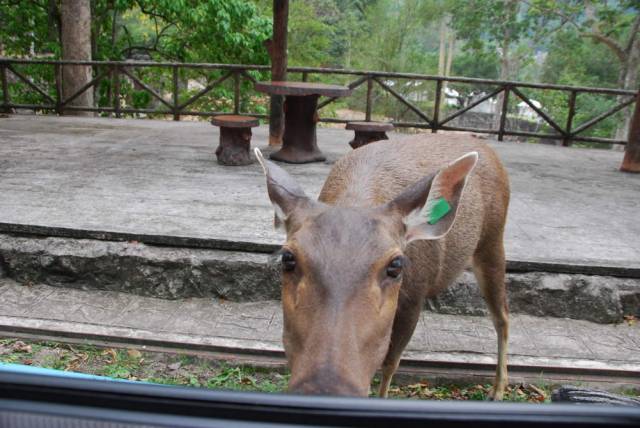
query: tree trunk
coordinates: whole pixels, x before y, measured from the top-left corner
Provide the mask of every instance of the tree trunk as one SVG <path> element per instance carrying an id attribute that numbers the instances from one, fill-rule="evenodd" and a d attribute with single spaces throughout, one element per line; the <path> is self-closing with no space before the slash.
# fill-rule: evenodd
<path id="1" fill-rule="evenodd" d="M 509 53 L 510 47 L 509 32 L 507 31 L 503 40 L 502 47 L 500 74 L 499 79 L 503 81 L 510 79 L 510 62 Z M 500 92 L 497 97 L 497 101 L 494 108 L 494 124 L 493 129 L 498 130 L 500 126 L 502 105 L 504 101 L 504 92 Z"/>
<path id="2" fill-rule="evenodd" d="M 446 48 L 446 44 L 447 30 L 446 21 L 444 17 L 443 17 L 440 24 L 439 37 L 439 50 L 438 71 L 438 75 L 443 76 L 445 68 Z"/>
<path id="3" fill-rule="evenodd" d="M 287 79 L 287 38 L 288 14 L 289 0 L 273 0 L 273 34 L 272 39 L 266 42 L 267 49 L 271 59 L 271 81 L 282 81 Z M 284 120 L 283 115 L 284 97 L 277 95 L 271 95 L 270 103 L 269 136 L 269 146 L 281 145 L 284 131 Z"/>
<path id="4" fill-rule="evenodd" d="M 450 15 L 444 15 L 441 22 L 440 33 L 440 46 L 438 70 L 438 74 L 442 76 L 449 76 L 451 69 L 455 44 L 455 33 L 450 29 L 449 25 L 451 20 Z M 448 81 L 443 81 L 442 86 L 442 92 L 440 100 L 440 109 L 444 105 L 446 96 L 444 94 L 448 86 Z"/>
<path id="5" fill-rule="evenodd" d="M 620 88 L 631 90 L 638 90 L 638 75 L 640 72 L 640 38 L 636 37 L 631 46 L 627 59 L 620 66 L 621 68 L 618 83 Z M 631 118 L 633 112 L 631 108 L 624 109 L 624 120 L 616 130 L 616 139 L 627 140 Z M 618 97 L 618 102 L 622 102 L 626 97 Z"/>
<path id="6" fill-rule="evenodd" d="M 448 52 L 446 63 L 444 76 L 450 76 L 451 74 L 451 70 L 454 53 L 455 45 L 455 35 L 452 31 L 449 35 L 448 47 L 447 54 Z"/>
<path id="7" fill-rule="evenodd" d="M 60 9 L 62 33 L 62 60 L 77 60 L 90 61 L 92 48 L 91 37 L 91 9 L 89 0 L 62 0 Z M 92 66 L 64 66 L 62 92 L 63 100 L 72 96 L 92 79 Z M 69 103 L 69 106 L 93 107 L 93 92 L 90 87 Z M 65 110 L 63 114 L 88 116 L 92 116 L 93 112 L 82 112 Z"/>
<path id="8" fill-rule="evenodd" d="M 512 67 L 511 48 L 512 39 L 511 28 L 511 22 L 517 19 L 518 8 L 518 4 L 516 0 L 507 0 L 507 4 L 505 6 L 505 20 L 503 23 L 505 29 L 504 32 L 504 37 L 502 41 L 501 63 L 500 72 L 500 80 L 510 80 Z M 498 95 L 494 115 L 494 129 L 498 130 L 500 127 L 502 106 L 504 101 L 504 92 L 502 92 Z"/>
<path id="9" fill-rule="evenodd" d="M 636 96 L 636 101 L 633 115 L 630 126 L 628 137 L 628 143 L 626 147 L 624 158 L 620 170 L 624 172 L 629 172 L 640 173 L 640 91 Z"/>

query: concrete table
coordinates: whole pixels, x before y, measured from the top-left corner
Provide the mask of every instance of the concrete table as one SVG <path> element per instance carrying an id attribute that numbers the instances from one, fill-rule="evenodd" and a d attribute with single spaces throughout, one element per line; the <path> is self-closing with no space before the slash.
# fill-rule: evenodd
<path id="1" fill-rule="evenodd" d="M 284 114 L 285 124 L 282 149 L 269 155 L 271 159 L 290 163 L 304 163 L 325 161 L 325 157 L 317 146 L 316 133 L 316 123 L 318 122 L 317 103 L 319 96 L 338 97 L 350 95 L 352 90 L 344 86 L 304 82 L 272 81 L 270 82 L 257 82 L 254 88 L 258 91 L 273 95 L 281 95 L 285 96 Z"/>

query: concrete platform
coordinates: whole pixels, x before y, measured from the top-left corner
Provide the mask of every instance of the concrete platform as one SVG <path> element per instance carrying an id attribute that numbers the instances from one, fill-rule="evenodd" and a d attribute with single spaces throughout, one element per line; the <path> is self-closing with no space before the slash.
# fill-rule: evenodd
<path id="1" fill-rule="evenodd" d="M 267 252 L 277 248 L 283 239 L 272 228 L 272 211 L 266 196 L 264 179 L 258 165 L 243 167 L 224 167 L 217 164 L 213 153 L 217 144 L 218 130 L 207 123 L 16 115 L 0 119 L 0 232 L 27 231 L 44 234 L 131 240 L 137 238 L 146 242 L 191 245 L 215 248 Z M 617 172 L 622 154 L 614 151 L 561 148 L 541 145 L 492 142 L 509 170 L 513 192 L 506 237 L 507 256 L 512 266 L 538 262 L 560 271 L 573 267 L 589 274 L 594 267 L 618 276 L 640 276 L 640 224 L 637 220 L 640 207 L 640 176 Z M 338 129 L 319 129 L 319 145 L 329 160 L 324 163 L 286 166 L 310 195 L 317 195 L 333 161 L 349 150 L 350 132 Z M 253 145 L 266 150 L 267 130 L 264 126 L 254 130 Z M 391 132 L 390 139 L 401 138 L 399 134 Z"/>
<path id="2" fill-rule="evenodd" d="M 167 350 L 211 353 L 226 358 L 280 365 L 284 364 L 282 342 L 282 316 L 280 303 L 276 301 L 237 303 L 213 299 L 188 299 L 171 301 L 112 292 L 91 292 L 57 288 L 36 284 L 26 287 L 6 278 L 0 280 L 0 336 L 50 338 L 101 344 L 115 344 Z M 525 381 L 560 383 L 605 384 L 611 387 L 628 386 L 639 387 L 640 381 L 640 324 L 603 325 L 566 319 L 511 315 L 509 357 L 512 382 Z M 495 332 L 489 318 L 445 315 L 424 312 L 403 357 L 401 372 L 419 376 L 476 382 L 489 382 L 495 369 L 496 345 Z"/>

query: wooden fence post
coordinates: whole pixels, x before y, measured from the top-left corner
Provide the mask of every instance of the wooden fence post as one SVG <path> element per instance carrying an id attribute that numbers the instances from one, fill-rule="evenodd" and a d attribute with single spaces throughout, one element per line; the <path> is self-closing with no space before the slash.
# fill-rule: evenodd
<path id="1" fill-rule="evenodd" d="M 432 133 L 437 133 L 439 125 L 439 118 L 440 110 L 442 99 L 442 95 L 443 81 L 439 78 L 436 83 L 436 88 L 434 110 L 433 116 Z"/>
<path id="2" fill-rule="evenodd" d="M 566 124 L 566 132 L 565 137 L 563 140 L 563 146 L 567 147 L 572 144 L 571 139 L 571 130 L 575 113 L 575 104 L 577 95 L 577 91 L 571 91 L 570 94 L 568 107 L 569 109 Z"/>
<path id="3" fill-rule="evenodd" d="M 177 66 L 173 65 L 172 69 L 173 85 L 173 121 L 180 121 L 179 106 L 179 71 Z"/>
<path id="4" fill-rule="evenodd" d="M 115 117 L 119 118 L 121 117 L 120 94 L 121 90 L 120 79 L 120 75 L 119 66 L 115 65 L 113 69 L 114 73 L 114 93 L 113 97 Z"/>
<path id="5" fill-rule="evenodd" d="M 372 109 L 372 101 L 373 81 L 370 75 L 367 78 L 367 83 L 366 104 L 366 109 L 365 120 L 367 121 L 371 121 Z"/>
<path id="6" fill-rule="evenodd" d="M 504 95 L 502 104 L 501 109 L 501 113 L 499 126 L 498 133 L 498 141 L 503 141 L 503 139 L 507 122 L 507 116 L 508 106 L 510 87 L 509 85 L 505 85 L 504 90 Z"/>
<path id="7" fill-rule="evenodd" d="M 233 75 L 234 83 L 234 114 L 237 115 L 240 113 L 240 99 L 241 95 L 240 90 L 240 74 L 237 70 Z"/>
<path id="8" fill-rule="evenodd" d="M 2 103 L 3 105 L 1 110 L 6 113 L 10 112 L 9 103 L 10 101 L 8 84 L 7 67 L 4 65 L 0 65 L 0 74 L 2 86 L 3 95 L 3 99 Z"/>

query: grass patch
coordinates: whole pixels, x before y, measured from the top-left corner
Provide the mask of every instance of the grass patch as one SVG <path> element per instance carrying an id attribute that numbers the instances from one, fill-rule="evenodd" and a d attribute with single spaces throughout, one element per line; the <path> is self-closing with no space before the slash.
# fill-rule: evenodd
<path id="1" fill-rule="evenodd" d="M 32 341 L 12 339 L 0 339 L 0 362 L 21 364 L 130 380 L 138 380 L 161 384 L 229 390 L 275 393 L 285 392 L 290 376 L 285 370 L 233 364 L 207 357 L 193 355 L 142 351 L 136 349 L 104 348 L 91 345 L 81 345 L 56 342 Z M 390 386 L 389 398 L 407 399 L 450 400 L 485 400 L 491 388 L 489 384 L 465 385 L 433 385 L 425 380 L 410 384 Z M 549 402 L 551 387 L 541 379 L 536 385 L 530 384 L 510 385 L 505 392 L 505 401 L 541 403 Z M 379 382 L 377 376 L 372 383 L 371 396 L 376 396 Z M 638 396 L 638 390 L 626 390 L 624 394 Z"/>

